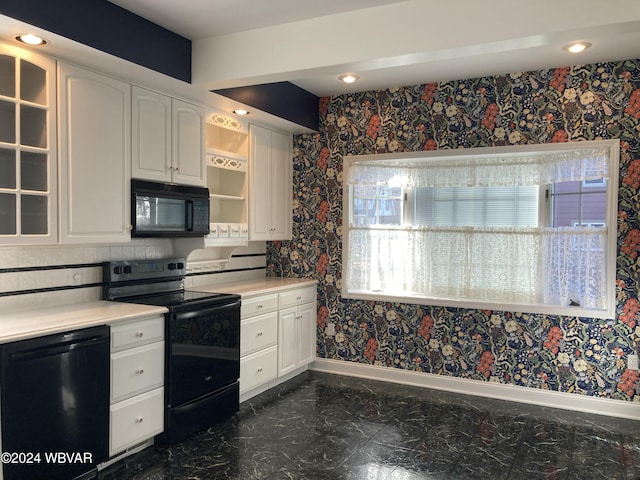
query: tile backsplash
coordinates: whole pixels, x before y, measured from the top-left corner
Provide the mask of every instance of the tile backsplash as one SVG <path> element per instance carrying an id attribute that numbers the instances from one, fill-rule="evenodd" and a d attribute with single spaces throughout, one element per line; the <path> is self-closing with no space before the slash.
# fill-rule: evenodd
<path id="1" fill-rule="evenodd" d="M 174 251 L 172 241 L 165 239 L 134 239 L 126 245 L 74 246 L 54 246 L 4 247 L 0 248 L 0 311 L 17 308 L 40 308 L 48 306 L 97 300 L 101 299 L 102 262 L 114 260 L 139 259 L 152 259 L 172 256 Z"/>
<path id="2" fill-rule="evenodd" d="M 44 308 L 51 306 L 100 300 L 102 296 L 102 263 L 106 261 L 137 259 L 155 259 L 176 256 L 173 240 L 164 239 L 134 239 L 126 245 L 0 247 L 0 313 L 15 309 Z M 235 249 L 231 258 L 221 261 L 217 258 L 220 252 L 215 249 L 196 250 L 190 255 L 187 263 L 188 269 L 184 287 L 194 289 L 198 286 L 243 281 L 266 276 L 266 242 L 254 242 L 248 246 Z"/>

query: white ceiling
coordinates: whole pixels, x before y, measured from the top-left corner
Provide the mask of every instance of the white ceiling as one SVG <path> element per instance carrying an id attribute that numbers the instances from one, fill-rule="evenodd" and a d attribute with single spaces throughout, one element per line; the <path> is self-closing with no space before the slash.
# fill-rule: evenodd
<path id="1" fill-rule="evenodd" d="M 445 81 L 602 61 L 640 58 L 640 0 L 532 0 L 515 2 L 511 0 L 457 0 L 453 2 L 434 0 L 182 0 L 110 0 L 118 5 L 192 40 L 194 48 L 193 67 L 194 82 L 208 89 L 225 88 L 277 81 L 290 81 L 319 96 L 441 81 Z M 561 47 L 574 40 L 587 40 L 594 45 L 580 55 L 569 54 Z M 338 74 L 356 72 L 362 79 L 354 85 L 344 85 L 337 80 Z"/>
<path id="2" fill-rule="evenodd" d="M 194 40 L 240 32 L 313 18 L 388 4 L 398 3 L 403 0 L 180 0 L 108 0 L 119 6 L 185 37 Z"/>

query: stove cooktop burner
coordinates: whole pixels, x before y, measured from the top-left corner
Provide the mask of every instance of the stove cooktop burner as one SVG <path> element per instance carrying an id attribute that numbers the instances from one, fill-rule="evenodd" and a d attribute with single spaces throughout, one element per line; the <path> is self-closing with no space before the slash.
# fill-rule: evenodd
<path id="1" fill-rule="evenodd" d="M 156 294 L 143 295 L 135 297 L 127 297 L 129 298 L 117 300 L 129 303 L 137 303 L 147 305 L 170 307 L 188 306 L 197 303 L 205 303 L 213 305 L 223 301 L 232 301 L 238 299 L 238 296 L 229 294 L 204 292 L 189 290 L 174 292 L 168 292 Z"/>

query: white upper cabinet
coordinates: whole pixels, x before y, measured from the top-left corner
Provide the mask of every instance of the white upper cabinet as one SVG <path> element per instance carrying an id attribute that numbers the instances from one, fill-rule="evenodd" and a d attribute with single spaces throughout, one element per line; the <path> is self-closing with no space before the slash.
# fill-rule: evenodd
<path id="1" fill-rule="evenodd" d="M 32 53 L 0 44 L 0 244 L 49 244 L 57 242 L 57 174 L 55 68 L 55 61 Z"/>
<path id="2" fill-rule="evenodd" d="M 291 239 L 292 210 L 292 167 L 291 148 L 292 140 L 291 136 L 270 130 L 260 126 L 250 125 L 250 152 L 249 175 L 250 180 L 249 207 L 249 240 L 284 240 Z"/>
<path id="3" fill-rule="evenodd" d="M 132 86 L 132 177 L 165 182 L 170 182 L 172 178 L 171 147 L 171 98 L 164 95 L 135 86 Z"/>
<path id="4" fill-rule="evenodd" d="M 130 151 L 131 86 L 126 83 L 70 64 L 58 63 L 58 116 L 60 163 L 60 243 L 111 243 L 130 241 Z"/>
<path id="5" fill-rule="evenodd" d="M 205 186 L 205 141 L 204 108 L 172 98 L 172 146 L 174 171 L 173 176 L 174 182 L 201 186 Z"/>
<path id="6" fill-rule="evenodd" d="M 132 176 L 136 178 L 157 181 L 201 186 L 205 186 L 205 168 L 204 111 L 202 107 L 133 85 L 132 91 Z"/>

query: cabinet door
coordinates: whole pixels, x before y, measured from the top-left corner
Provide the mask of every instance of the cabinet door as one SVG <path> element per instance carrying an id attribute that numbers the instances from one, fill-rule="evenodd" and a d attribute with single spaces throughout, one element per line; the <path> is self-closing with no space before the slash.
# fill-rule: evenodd
<path id="1" fill-rule="evenodd" d="M 296 307 L 279 311 L 278 324 L 278 376 L 282 376 L 296 369 L 297 365 L 298 337 L 296 333 L 296 318 L 297 314 Z"/>
<path id="2" fill-rule="evenodd" d="M 132 90 L 132 177 L 137 178 L 167 182 L 171 182 L 171 98 L 167 96 L 138 87 L 133 85 Z"/>
<path id="3" fill-rule="evenodd" d="M 250 179 L 250 191 L 249 232 L 250 240 L 270 240 L 271 230 L 272 200 L 272 184 L 270 164 L 271 148 L 271 131 L 251 124 L 250 137 L 250 163 L 249 167 Z"/>
<path id="4" fill-rule="evenodd" d="M 285 240 L 291 238 L 292 207 L 292 189 L 291 136 L 272 131 L 255 125 L 251 125 L 250 136 L 250 191 L 249 232 L 250 240 Z"/>
<path id="5" fill-rule="evenodd" d="M 292 207 L 292 181 L 291 136 L 282 134 L 277 132 L 272 132 L 271 139 L 271 198 L 272 202 L 271 209 L 271 219 L 272 229 L 270 238 L 275 239 L 284 240 L 291 239 Z"/>
<path id="6" fill-rule="evenodd" d="M 176 183 L 205 186 L 205 158 L 204 151 L 205 147 L 204 130 L 204 108 L 172 98 L 172 114 L 173 118 L 172 127 L 173 175 L 173 181 Z"/>
<path id="7" fill-rule="evenodd" d="M 314 361 L 316 352 L 316 321 L 317 315 L 315 302 L 302 305 L 298 308 L 297 328 L 298 338 L 298 355 L 297 362 L 298 366 L 306 365 Z"/>
<path id="8" fill-rule="evenodd" d="M 59 63 L 58 74 L 59 98 L 58 96 L 61 206 L 60 217 L 60 242 L 65 243 L 111 243 L 130 241 L 130 212 L 128 207 L 130 200 L 130 85 L 120 81 L 71 65 Z"/>
<path id="9" fill-rule="evenodd" d="M 17 48 L 0 45 L 0 244 L 52 244 L 57 242 L 57 157 L 55 71 L 55 61 Z"/>

